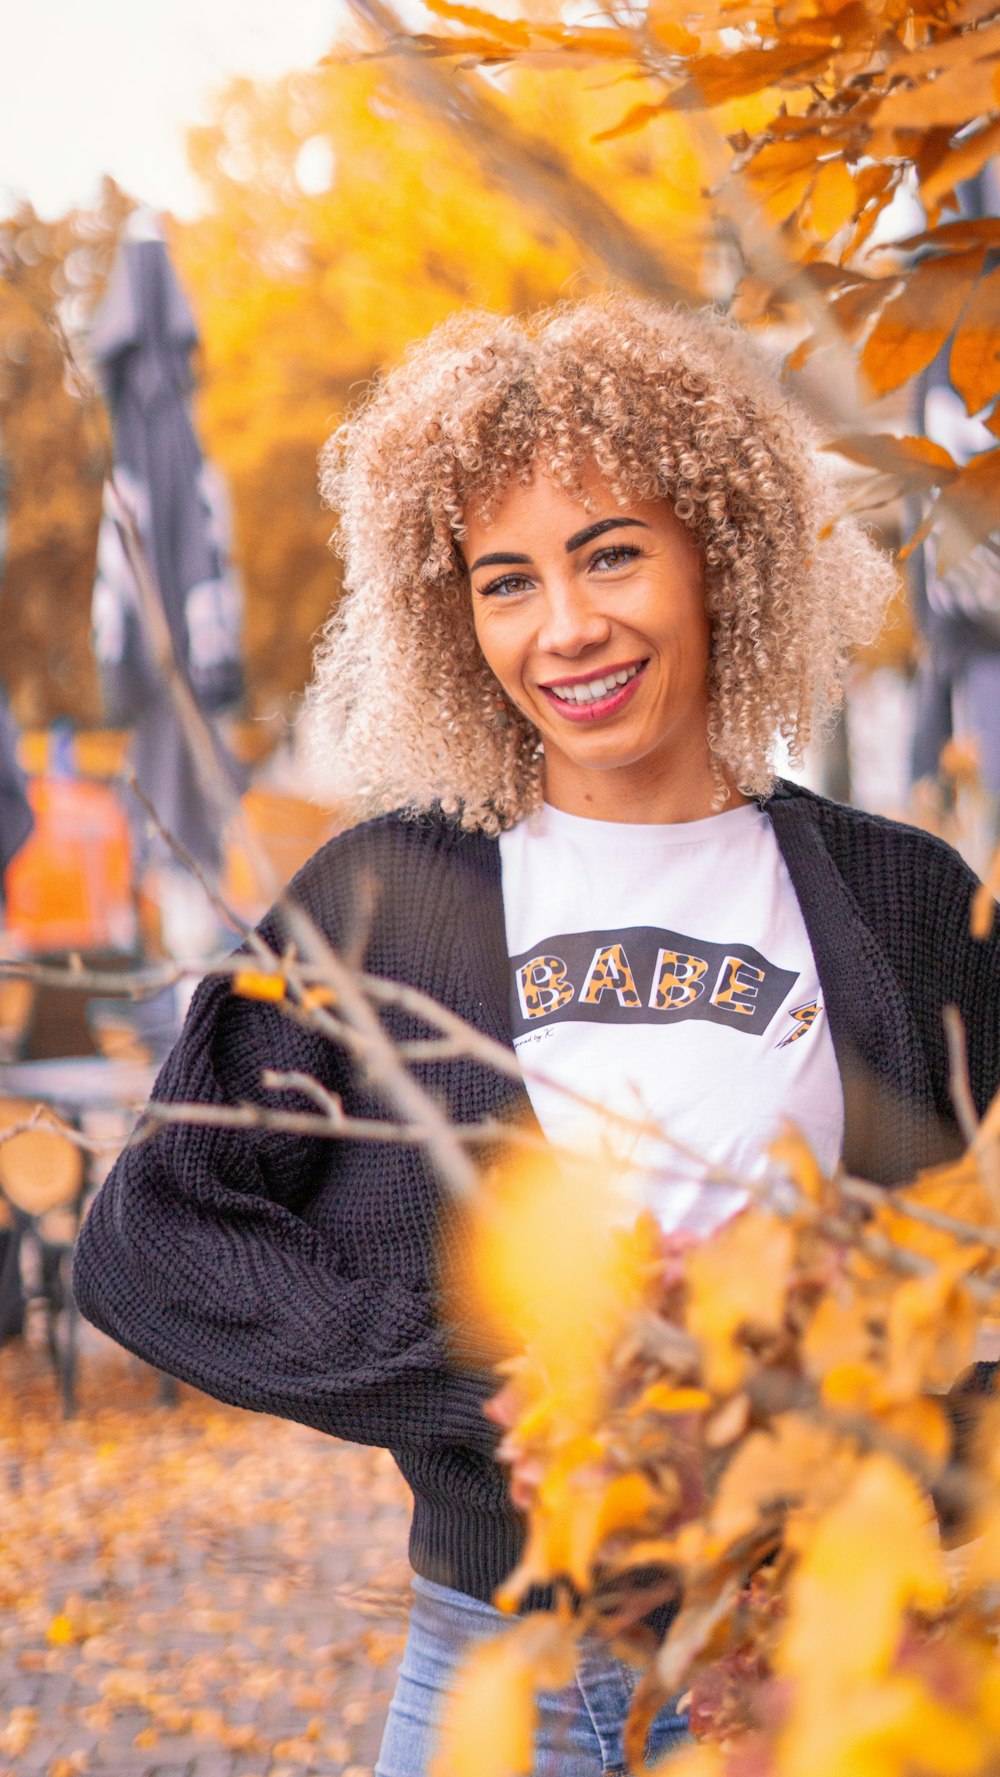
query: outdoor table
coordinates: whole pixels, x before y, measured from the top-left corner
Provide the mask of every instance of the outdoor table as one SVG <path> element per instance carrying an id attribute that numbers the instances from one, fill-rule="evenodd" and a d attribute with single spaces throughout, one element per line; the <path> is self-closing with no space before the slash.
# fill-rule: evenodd
<path id="1" fill-rule="evenodd" d="M 93 1134 L 102 1116 L 116 1115 L 123 1144 L 132 1123 L 151 1094 L 156 1069 L 142 1063 L 95 1056 L 39 1060 L 0 1065 L 0 1101 L 18 1106 L 18 1121 L 40 1103 L 66 1123 L 84 1133 Z M 98 1181 L 94 1157 L 84 1153 L 68 1194 L 58 1194 L 55 1211 L 44 1199 L 19 1201 L 9 1182 L 5 1189 L 23 1228 L 34 1230 L 40 1254 L 41 1279 L 39 1293 L 44 1301 L 49 1349 L 58 1376 L 65 1412 L 70 1415 L 75 1408 L 78 1314 L 69 1281 L 69 1262 L 88 1187 Z M 53 1214 L 63 1216 L 63 1225 L 52 1232 Z M 62 1337 L 58 1329 L 59 1316 L 65 1316 Z"/>

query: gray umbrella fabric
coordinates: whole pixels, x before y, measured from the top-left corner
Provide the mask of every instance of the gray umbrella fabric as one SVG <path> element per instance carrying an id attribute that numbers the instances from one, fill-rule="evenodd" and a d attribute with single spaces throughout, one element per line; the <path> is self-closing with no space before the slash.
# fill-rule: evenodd
<path id="1" fill-rule="evenodd" d="M 161 238 L 127 239 L 120 248 L 106 295 L 95 320 L 89 345 L 101 375 L 113 426 L 116 491 L 135 519 L 156 582 L 177 661 L 205 715 L 214 715 L 237 702 L 243 689 L 240 653 L 241 595 L 229 559 L 226 510 L 222 485 L 202 456 L 191 418 L 191 355 L 198 341 L 194 320 Z M 221 821 L 205 790 L 146 635 L 138 593 L 108 501 L 99 539 L 93 606 L 94 643 L 109 717 L 134 729 L 132 763 L 138 784 L 165 826 L 204 865 L 216 871 L 221 861 Z M 236 792 L 245 787 L 245 775 L 215 735 L 216 754 Z"/>

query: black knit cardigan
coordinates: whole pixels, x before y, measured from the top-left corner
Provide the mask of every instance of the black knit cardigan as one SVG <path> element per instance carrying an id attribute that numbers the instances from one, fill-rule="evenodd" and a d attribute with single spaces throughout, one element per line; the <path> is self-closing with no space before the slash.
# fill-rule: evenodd
<path id="1" fill-rule="evenodd" d="M 458 1228 L 458 1217 L 421 1148 L 175 1124 L 126 1150 L 98 1194 L 80 1236 L 73 1277 L 77 1300 L 85 1316 L 145 1360 L 225 1401 L 298 1420 L 339 1437 L 389 1448 L 414 1493 L 410 1556 L 417 1572 L 486 1600 L 519 1556 L 523 1529 L 493 1455 L 496 1433 L 480 1411 L 494 1381 L 457 1366 L 438 1312 L 436 1278 Z M 890 1186 L 960 1146 L 949 1101 L 942 1007 L 957 1004 L 966 1024 L 973 1095 L 982 1112 L 1000 1081 L 1000 941 L 975 942 L 968 934 L 974 876 L 946 844 L 917 831 L 781 784 L 765 803 L 807 922 L 845 1092 L 845 1164 L 852 1172 Z M 334 945 L 350 948 L 368 918 L 367 969 L 427 991 L 488 1035 L 509 1045 L 508 977 L 498 844 L 437 816 L 387 816 L 343 834 L 324 847 L 296 877 L 293 893 Z M 234 996 L 223 977 L 209 977 L 197 991 L 183 1033 L 157 1080 L 154 1098 L 222 1105 L 244 1102 L 314 1109 L 305 1098 L 263 1090 L 262 1069 L 306 1070 L 341 1098 L 349 1115 L 384 1118 L 386 1109 L 343 1052 L 264 1003 Z M 474 1060 L 444 1059 L 420 1064 L 419 1076 L 457 1122 L 531 1115 L 523 1090 Z M 389 1008 L 384 1022 L 397 1040 L 428 1034 L 410 1016 Z M 285 941 L 281 916 L 271 913 L 260 930 L 279 951 Z M 705 1080 L 706 1110 L 724 1082 Z"/>

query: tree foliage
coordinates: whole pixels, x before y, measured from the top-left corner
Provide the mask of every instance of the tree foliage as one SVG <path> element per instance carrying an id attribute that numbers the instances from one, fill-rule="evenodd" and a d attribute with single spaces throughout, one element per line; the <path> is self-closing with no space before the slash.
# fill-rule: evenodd
<path id="1" fill-rule="evenodd" d="M 354 0 L 355 10 L 394 52 L 443 59 L 468 86 L 482 86 L 482 75 L 459 70 L 546 61 L 577 69 L 581 87 L 598 80 L 618 96 L 618 118 L 596 134 L 599 142 L 631 141 L 649 147 L 653 181 L 663 170 L 653 134 L 666 118 L 683 124 L 710 174 L 718 250 L 701 261 L 702 289 L 729 301 L 740 319 L 795 327 L 794 371 L 822 347 L 832 363 L 817 372 L 824 409 L 841 417 L 840 435 L 871 431 L 863 413 L 845 406 L 840 378 L 846 350 L 860 363 L 862 395 L 877 398 L 902 390 L 950 343 L 949 374 L 971 413 L 985 412 L 991 429 L 1000 433 L 996 250 L 1000 244 L 1000 219 L 957 216 L 959 188 L 982 171 L 1000 146 L 1000 13 L 985 0 L 919 5 L 835 0 L 710 0 L 690 11 L 659 0 L 633 6 L 610 0 L 593 25 L 572 27 L 531 16 L 512 21 L 452 0 L 427 0 L 446 29 L 416 36 L 378 0 Z M 914 485 L 955 530 L 950 549 L 964 552 L 996 528 L 1000 446 L 966 469 L 945 456 L 932 464 L 916 444 L 880 470 L 875 496 L 884 499 Z M 902 191 L 923 205 L 927 227 L 898 243 L 894 254 L 872 253 L 873 230 Z M 750 111 L 734 129 L 734 108 Z"/>
<path id="2" fill-rule="evenodd" d="M 513 1613 L 530 1587 L 554 1583 L 559 1602 L 541 1621 L 529 1615 L 469 1658 L 444 1724 L 434 1777 L 512 1777 L 529 1772 L 535 1691 L 564 1684 L 581 1633 L 612 1635 L 640 1670 L 625 1742 L 632 1769 L 640 1769 L 647 1726 L 658 1709 L 683 1691 L 700 1744 L 661 1767 L 678 1777 L 894 1777 L 919 1771 L 987 1776 L 1000 1769 L 1000 1705 L 995 1648 L 1000 1619 L 999 1405 L 987 1401 L 976 1435 L 962 1439 L 943 1398 L 970 1366 L 981 1326 L 997 1312 L 997 1104 L 963 1160 L 928 1173 L 890 1197 L 852 1181 L 825 1177 L 791 1127 L 771 1149 L 771 1175 L 754 1202 L 678 1264 L 649 1222 L 619 1230 L 614 1190 L 601 1172 L 524 1164 L 495 1179 L 474 1212 L 470 1268 L 478 1314 L 510 1347 L 505 1456 L 530 1500 L 526 1552 L 496 1601 Z M 660 1647 L 642 1620 L 653 1606 L 679 1598 L 680 1610 Z M 468 1275 L 455 1293 L 468 1316 Z M 957 1527 L 966 1547 L 949 1558 Z"/>
<path id="3" fill-rule="evenodd" d="M 209 196 L 206 217 L 175 235 L 178 262 L 204 333 L 204 377 L 200 409 L 206 446 L 225 469 L 234 489 L 240 553 L 249 588 L 248 656 L 259 708 L 299 688 L 308 674 L 311 638 L 337 593 L 335 566 L 324 544 L 333 521 L 318 508 L 316 453 L 359 387 L 457 306 L 528 310 L 578 288 L 595 270 L 589 248 L 517 194 L 492 191 L 468 147 L 454 142 L 449 127 L 399 91 L 382 61 L 353 56 L 267 86 L 238 81 L 221 97 L 213 123 L 192 136 L 192 158 Z M 667 233 L 696 262 L 706 239 L 699 166 L 681 125 L 664 117 L 648 146 L 595 147 L 589 139 L 618 113 L 615 94 L 582 91 L 569 79 L 557 93 L 533 70 L 518 75 L 517 108 L 528 113 L 553 155 L 566 155 L 592 185 L 614 172 L 614 203 L 648 243 Z M 668 178 L 650 178 L 653 152 L 671 169 Z"/>
<path id="4" fill-rule="evenodd" d="M 42 725 L 60 717 L 95 720 L 99 709 L 97 683 L 89 642 L 89 616 L 103 475 L 107 464 L 108 432 L 101 408 L 85 399 L 71 381 L 60 331 L 80 329 L 108 275 L 116 237 L 129 205 L 109 180 L 98 208 L 72 212 L 55 223 L 46 223 L 26 204 L 0 224 L 0 456 L 9 505 L 8 557 L 0 572 L 0 594 L 4 639 L 3 675 L 22 723 Z"/>

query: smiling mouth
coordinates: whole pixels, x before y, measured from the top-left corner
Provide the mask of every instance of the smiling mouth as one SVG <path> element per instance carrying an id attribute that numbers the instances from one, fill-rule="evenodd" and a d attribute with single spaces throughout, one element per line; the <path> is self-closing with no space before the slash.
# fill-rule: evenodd
<path id="1" fill-rule="evenodd" d="M 642 660 L 591 678 L 539 686 L 551 706 L 561 715 L 574 720 L 591 720 L 617 712 L 631 698 L 649 660 Z"/>

